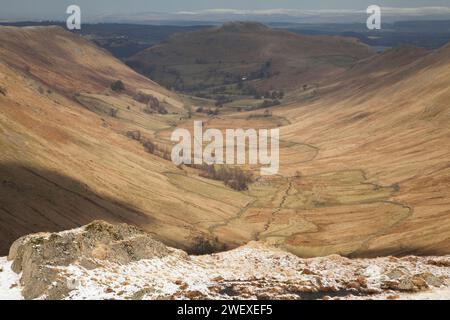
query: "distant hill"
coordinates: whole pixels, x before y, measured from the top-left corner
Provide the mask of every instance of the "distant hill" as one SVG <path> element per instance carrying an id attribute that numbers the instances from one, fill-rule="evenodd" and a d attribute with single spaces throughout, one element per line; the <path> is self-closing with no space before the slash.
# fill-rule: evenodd
<path id="1" fill-rule="evenodd" d="M 248 22 L 235 22 L 225 24 L 221 27 L 174 35 L 167 41 L 140 52 L 128 60 L 128 64 L 141 73 L 168 87 L 187 92 L 194 92 L 226 85 L 237 85 L 241 88 L 251 87 L 260 90 L 288 90 L 306 84 L 310 84 L 345 70 L 361 59 L 368 57 L 374 53 L 368 46 L 355 39 L 336 36 L 303 36 L 281 30 L 271 29 L 261 24 Z"/>

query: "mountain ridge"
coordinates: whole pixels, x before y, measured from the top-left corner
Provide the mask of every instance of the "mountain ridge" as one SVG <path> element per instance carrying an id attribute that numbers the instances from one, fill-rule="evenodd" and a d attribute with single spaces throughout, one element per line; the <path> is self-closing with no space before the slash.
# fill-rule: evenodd
<path id="1" fill-rule="evenodd" d="M 373 54 L 372 49 L 355 39 L 336 36 L 312 36 L 300 35 L 282 30 L 271 29 L 256 23 L 233 22 L 220 27 L 173 35 L 169 40 L 144 50 L 130 58 L 127 63 L 140 73 L 145 74 L 168 87 L 174 87 L 181 91 L 186 90 L 200 90 L 205 87 L 214 87 L 239 83 L 244 79 L 247 85 L 256 87 L 261 90 L 286 90 L 298 87 L 302 82 L 311 84 L 320 79 L 337 73 L 347 68 L 357 61 Z"/>

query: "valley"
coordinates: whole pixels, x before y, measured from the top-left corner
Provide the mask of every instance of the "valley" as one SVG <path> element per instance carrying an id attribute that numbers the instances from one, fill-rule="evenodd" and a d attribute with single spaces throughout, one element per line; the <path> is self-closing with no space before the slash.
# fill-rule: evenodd
<path id="1" fill-rule="evenodd" d="M 78 227 L 97 219 L 137 225 L 165 244 L 196 254 L 208 253 L 237 248 L 253 241 L 260 241 L 306 258 L 338 254 L 349 257 L 374 257 L 382 255 L 444 255 L 450 252 L 450 137 L 449 116 L 450 53 L 448 45 L 435 50 L 400 47 L 378 54 L 354 38 L 301 36 L 255 24 L 237 24 L 174 35 L 168 42 L 151 47 L 132 57 L 128 64 L 145 74 L 139 74 L 104 50 L 82 37 L 57 27 L 0 27 L 0 87 L 6 90 L 0 97 L 0 193 L 0 254 L 6 255 L 12 242 L 26 234 L 43 231 L 52 232 Z M 206 128 L 216 128 L 223 131 L 229 128 L 280 128 L 280 172 L 276 176 L 260 177 L 258 166 L 243 166 L 242 170 L 253 173 L 255 178 L 246 191 L 237 191 L 216 180 L 205 178 L 199 168 L 174 165 L 164 154 L 171 149 L 170 134 L 177 128 L 191 129 L 194 120 L 202 120 Z M 198 43 L 200 48 L 210 46 L 208 54 L 198 61 L 198 49 L 192 43 Z M 262 92 L 261 98 L 242 92 L 250 87 Z M 123 81 L 123 89 L 114 90 L 112 84 Z M 220 95 L 234 100 L 217 104 Z M 266 99 L 279 104 L 261 107 Z M 226 51 L 239 46 L 241 50 Z M 220 43 L 214 50 L 213 41 Z"/>
<path id="2" fill-rule="evenodd" d="M 234 105 L 244 110 L 264 105 L 271 106 L 279 105 L 285 96 L 285 93 L 294 87 L 303 87 L 310 90 L 314 88 L 319 79 L 329 77 L 347 68 L 360 59 L 366 58 L 374 53 L 368 46 L 352 38 L 320 36 L 302 36 L 282 30 L 271 29 L 261 24 L 246 22 L 231 22 L 219 27 L 203 29 L 198 31 L 176 34 L 172 36 L 166 41 L 142 51 L 126 60 L 127 64 L 140 73 L 146 75 L 166 87 L 201 98 L 215 101 L 216 106 Z"/>

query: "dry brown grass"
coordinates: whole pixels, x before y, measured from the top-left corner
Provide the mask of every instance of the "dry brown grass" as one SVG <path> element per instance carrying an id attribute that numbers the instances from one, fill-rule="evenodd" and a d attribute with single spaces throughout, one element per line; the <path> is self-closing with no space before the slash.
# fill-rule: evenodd
<path id="1" fill-rule="evenodd" d="M 299 255 L 312 256 L 336 253 L 358 256 L 386 254 L 442 254 L 450 252 L 450 134 L 448 109 L 450 77 L 449 47 L 430 54 L 421 52 L 392 67 L 395 52 L 355 68 L 347 74 L 323 83 L 317 100 L 305 100 L 301 95 L 290 97 L 291 104 L 273 109 L 273 117 L 248 119 L 249 113 L 226 114 L 217 118 L 204 118 L 207 128 L 266 128 L 281 127 L 281 170 L 279 176 L 259 180 L 245 192 L 237 192 L 224 186 L 222 182 L 199 177 L 197 171 L 189 168 L 179 169 L 170 162 L 146 153 L 141 144 L 126 137 L 126 132 L 138 130 L 145 136 L 166 144 L 174 126 L 192 128 L 192 120 L 179 120 L 184 111 L 178 97 L 135 73 L 86 41 L 57 29 L 30 29 L 0 28 L 0 57 L 9 64 L 0 64 L 0 85 L 8 88 L 7 96 L 0 95 L 0 161 L 3 165 L 0 204 L 2 233 L 10 239 L 28 232 L 59 229 L 83 224 L 92 217 L 138 224 L 170 245 L 188 249 L 200 246 L 198 239 L 213 239 L 228 247 L 238 246 L 251 240 L 265 240 L 279 245 Z M 123 79 L 127 89 L 140 90 L 166 102 L 176 114 L 150 116 L 141 111 L 144 105 L 132 99 L 132 92 L 112 95 L 107 88 L 113 79 Z M 117 118 L 113 118 L 89 108 L 94 106 L 118 108 Z M 72 98 L 74 92 L 81 92 L 84 108 Z M 19 164 L 32 170 L 9 170 Z M 39 92 L 38 86 L 52 89 L 53 93 Z M 22 71 L 23 65 L 29 65 L 29 72 Z"/>

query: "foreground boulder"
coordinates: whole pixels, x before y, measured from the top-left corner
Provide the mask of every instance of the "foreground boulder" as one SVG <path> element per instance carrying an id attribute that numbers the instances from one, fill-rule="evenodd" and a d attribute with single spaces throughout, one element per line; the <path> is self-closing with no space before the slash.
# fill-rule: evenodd
<path id="1" fill-rule="evenodd" d="M 21 282 L 23 289 L 23 294 L 26 299 L 34 299 L 40 297 L 51 299 L 61 299 L 68 295 L 71 289 L 65 278 L 60 275 L 58 267 L 62 267 L 76 264 L 88 269 L 100 267 L 105 263 L 127 264 L 131 262 L 158 257 L 163 257 L 168 255 L 172 252 L 163 244 L 155 240 L 148 234 L 135 227 L 123 224 L 117 225 L 112 225 L 105 222 L 97 221 L 82 228 L 55 234 L 43 233 L 26 236 L 19 239 L 11 247 L 8 260 L 13 261 L 12 268 L 15 273 L 22 273 Z"/>
<path id="2" fill-rule="evenodd" d="M 438 257 L 384 257 L 372 259 L 349 259 L 338 255 L 309 259 L 303 259 L 263 242 L 253 242 L 231 251 L 199 256 L 189 255 L 182 251 L 167 247 L 136 227 L 125 225 L 113 225 L 98 221 L 78 229 L 51 234 L 44 233 L 27 236 L 16 241 L 11 248 L 8 262 L 5 258 L 0 258 L 0 266 L 4 271 L 0 273 L 0 296 L 12 288 L 18 288 L 14 293 L 26 299 L 72 299 L 76 300 L 93 299 L 143 299 L 147 300 L 168 299 L 297 299 L 301 300 L 322 299 L 411 299 L 419 298 L 450 299 L 450 256 Z"/>

